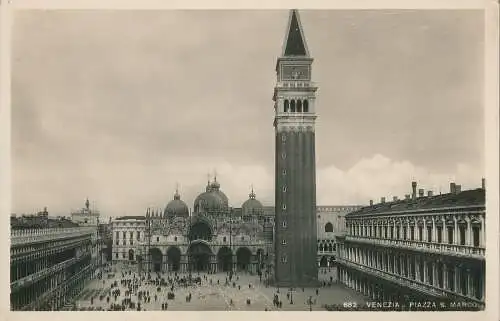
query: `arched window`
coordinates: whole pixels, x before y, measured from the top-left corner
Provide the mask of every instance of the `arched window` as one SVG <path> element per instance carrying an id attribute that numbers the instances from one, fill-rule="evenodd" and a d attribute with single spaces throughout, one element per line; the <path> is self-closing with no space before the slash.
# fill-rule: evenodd
<path id="1" fill-rule="evenodd" d="M 333 247 L 331 243 L 328 245 L 328 251 L 331 252 L 333 251 Z"/>
<path id="2" fill-rule="evenodd" d="M 308 100 L 304 100 L 303 105 L 303 112 L 309 112 L 308 107 L 309 107 L 308 104 Z"/>
<path id="3" fill-rule="evenodd" d="M 223 240 L 224 244 L 227 240 L 227 239 L 224 235 Z"/>
<path id="4" fill-rule="evenodd" d="M 329 221 L 325 226 L 325 232 L 333 232 L 333 226 Z"/>
<path id="5" fill-rule="evenodd" d="M 290 108 L 292 113 L 295 112 L 295 100 L 291 100 L 290 104 Z"/>
<path id="6" fill-rule="evenodd" d="M 302 112 L 302 102 L 303 101 L 299 100 L 297 102 L 297 112 Z"/>
<path id="7" fill-rule="evenodd" d="M 288 112 L 289 108 L 289 102 L 290 101 L 286 100 L 284 102 L 284 112 Z"/>

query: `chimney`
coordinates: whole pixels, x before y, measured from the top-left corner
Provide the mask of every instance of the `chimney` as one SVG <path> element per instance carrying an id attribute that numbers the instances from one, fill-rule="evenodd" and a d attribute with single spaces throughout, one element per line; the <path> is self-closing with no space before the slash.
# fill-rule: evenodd
<path id="1" fill-rule="evenodd" d="M 370 200 L 369 204 L 371 205 L 369 206 L 373 206 L 373 200 Z"/>
<path id="2" fill-rule="evenodd" d="M 419 189 L 419 197 L 424 197 L 425 193 L 424 195 L 424 189 Z"/>
<path id="3" fill-rule="evenodd" d="M 450 185 L 450 192 L 451 194 L 455 194 L 456 186 L 457 185 L 453 182 L 451 182 Z"/>
<path id="4" fill-rule="evenodd" d="M 417 195 L 417 183 L 418 182 L 414 181 L 412 183 L 412 199 L 415 199 Z"/>
<path id="5" fill-rule="evenodd" d="M 381 197 L 381 203 L 385 203 L 386 198 L 385 197 Z"/>
<path id="6" fill-rule="evenodd" d="M 461 185 L 456 185 L 455 188 L 455 194 L 457 194 L 461 192 Z"/>
<path id="7" fill-rule="evenodd" d="M 398 197 L 397 196 L 393 196 L 393 201 L 398 201 Z"/>
<path id="8" fill-rule="evenodd" d="M 482 178 L 482 189 L 485 190 L 485 178 Z"/>
<path id="9" fill-rule="evenodd" d="M 427 194 L 428 197 L 432 197 L 433 196 L 433 192 L 432 191 L 428 191 Z"/>
<path id="10" fill-rule="evenodd" d="M 411 194 L 406 194 L 405 197 L 406 200 L 409 200 L 411 196 L 409 195 Z"/>

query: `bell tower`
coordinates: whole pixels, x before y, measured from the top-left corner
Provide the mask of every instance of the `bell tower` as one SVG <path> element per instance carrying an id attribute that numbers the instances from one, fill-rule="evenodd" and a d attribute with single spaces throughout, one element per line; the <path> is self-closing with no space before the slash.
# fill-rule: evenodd
<path id="1" fill-rule="evenodd" d="M 318 277 L 317 256 L 315 142 L 315 100 L 317 88 L 311 80 L 311 69 L 313 60 L 310 56 L 297 10 L 290 10 L 288 23 L 281 55 L 276 61 L 277 80 L 273 97 L 275 113 L 274 123 L 275 131 L 275 276 L 276 285 L 294 287 L 316 286 Z"/>

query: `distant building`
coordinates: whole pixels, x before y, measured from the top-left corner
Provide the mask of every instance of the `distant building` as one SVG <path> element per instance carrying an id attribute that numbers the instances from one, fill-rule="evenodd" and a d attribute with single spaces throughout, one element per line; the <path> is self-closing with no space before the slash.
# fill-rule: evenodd
<path id="1" fill-rule="evenodd" d="M 87 199 L 85 203 L 85 207 L 84 207 L 77 211 L 71 213 L 71 219 L 72 221 L 80 226 L 96 226 L 99 224 L 100 212 L 96 210 L 92 209 L 90 209 L 90 203 L 88 199 Z"/>
<path id="2" fill-rule="evenodd" d="M 412 193 L 402 200 L 385 201 L 365 207 L 346 215 L 347 234 L 338 247 L 338 278 L 344 284 L 378 301 L 435 302 L 445 302 L 452 304 L 459 302 L 484 307 L 485 299 L 485 189 L 484 180 L 482 188 L 462 191 L 460 186 L 454 183 L 450 183 L 450 192 L 442 195 L 425 194 L 421 188 L 417 193 L 417 182 L 412 182 Z"/>

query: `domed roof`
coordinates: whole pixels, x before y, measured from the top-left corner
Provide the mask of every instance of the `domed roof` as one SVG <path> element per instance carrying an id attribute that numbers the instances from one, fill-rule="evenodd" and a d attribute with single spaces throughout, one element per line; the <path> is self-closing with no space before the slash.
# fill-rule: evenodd
<path id="1" fill-rule="evenodd" d="M 223 192 L 219 190 L 220 185 L 215 178 L 214 182 L 207 184 L 206 191 L 197 196 L 194 202 L 194 212 L 208 212 L 212 213 L 219 212 L 226 212 L 228 209 L 228 198 Z"/>
<path id="2" fill-rule="evenodd" d="M 249 199 L 245 201 L 242 205 L 242 212 L 243 216 L 246 216 L 256 214 L 262 214 L 263 210 L 263 206 L 260 201 L 257 200 L 254 192 L 252 187 L 252 191 L 249 195 Z"/>
<path id="3" fill-rule="evenodd" d="M 185 202 L 184 202 L 180 199 L 180 195 L 176 189 L 176 193 L 174 195 L 174 199 L 169 202 L 166 207 L 164 211 L 164 216 L 168 218 L 177 217 L 188 217 L 189 215 L 189 210 Z"/>

